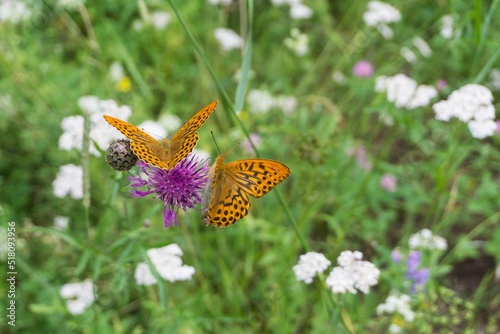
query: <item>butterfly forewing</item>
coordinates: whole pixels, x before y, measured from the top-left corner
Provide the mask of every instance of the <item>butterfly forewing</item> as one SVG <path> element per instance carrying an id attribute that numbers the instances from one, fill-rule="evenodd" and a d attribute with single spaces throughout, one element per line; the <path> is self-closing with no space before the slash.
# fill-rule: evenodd
<path id="1" fill-rule="evenodd" d="M 104 115 L 105 120 L 111 125 L 117 129 L 128 138 L 133 141 L 138 141 L 144 144 L 149 143 L 158 145 L 160 143 L 156 139 L 151 136 L 144 131 L 135 126 L 131 124 L 116 118 L 106 115 Z"/>
<path id="2" fill-rule="evenodd" d="M 168 169 L 168 165 L 165 160 L 160 158 L 163 156 L 164 152 L 159 152 L 153 148 L 147 145 L 140 143 L 136 141 L 132 141 L 130 145 L 135 154 L 142 160 L 147 163 L 154 166 L 164 169 Z"/>
<path id="3" fill-rule="evenodd" d="M 245 192 L 254 197 L 259 198 L 266 194 L 275 186 L 288 177 L 290 173 L 290 169 L 282 163 L 276 161 L 265 159 L 248 159 L 231 162 L 226 165 L 226 173 L 228 177 L 232 179 L 232 182 L 237 183 Z"/>
<path id="4" fill-rule="evenodd" d="M 185 158 L 192 151 L 196 144 L 198 140 L 199 136 L 197 132 L 194 132 L 188 136 L 181 142 L 177 144 L 176 142 L 172 142 L 172 145 L 178 145 L 174 152 L 176 152 L 172 160 L 171 161 L 171 165 L 174 166 Z"/>
<path id="5" fill-rule="evenodd" d="M 172 141 L 182 140 L 196 131 L 202 126 L 215 109 L 219 101 L 215 100 L 205 107 L 199 111 L 188 121 L 184 124 L 172 138 Z"/>

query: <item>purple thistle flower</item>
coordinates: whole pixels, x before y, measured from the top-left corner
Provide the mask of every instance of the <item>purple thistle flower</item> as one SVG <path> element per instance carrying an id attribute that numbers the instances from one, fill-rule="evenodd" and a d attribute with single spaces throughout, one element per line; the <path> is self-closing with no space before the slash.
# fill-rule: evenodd
<path id="1" fill-rule="evenodd" d="M 179 208 L 185 211 L 194 207 L 197 203 L 201 203 L 203 190 L 206 186 L 208 181 L 208 160 L 198 160 L 195 155 L 191 153 L 183 160 L 170 170 L 160 169 L 140 161 L 136 165 L 141 168 L 144 175 L 132 176 L 127 177 L 130 183 L 132 196 L 137 197 L 141 197 L 156 193 L 156 197 L 164 202 L 164 207 L 163 214 L 165 227 L 172 225 L 178 225 L 177 213 Z M 147 188 L 141 190 L 143 187 Z"/>

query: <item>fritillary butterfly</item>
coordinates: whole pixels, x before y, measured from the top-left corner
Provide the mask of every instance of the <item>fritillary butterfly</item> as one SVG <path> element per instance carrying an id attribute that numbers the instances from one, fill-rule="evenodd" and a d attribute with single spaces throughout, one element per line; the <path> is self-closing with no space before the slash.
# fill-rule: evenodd
<path id="1" fill-rule="evenodd" d="M 250 199 L 248 195 L 258 198 L 262 197 L 277 185 L 289 176 L 291 172 L 289 168 L 280 162 L 266 159 L 248 159 L 235 161 L 224 164 L 224 157 L 220 154 L 209 172 L 213 182 L 208 187 L 203 199 L 202 210 L 202 219 L 207 225 L 221 227 L 228 227 L 247 215 L 251 207 Z"/>
<path id="2" fill-rule="evenodd" d="M 170 170 L 178 163 L 184 159 L 194 148 L 198 140 L 199 136 L 196 131 L 201 127 L 215 109 L 218 103 L 217 99 L 202 109 L 183 125 L 177 133 L 170 139 L 164 139 L 160 142 L 139 128 L 131 124 L 116 118 L 106 115 L 103 116 L 108 123 L 116 128 L 132 141 L 130 145 L 136 155 L 142 160 L 147 163 L 163 169 Z"/>

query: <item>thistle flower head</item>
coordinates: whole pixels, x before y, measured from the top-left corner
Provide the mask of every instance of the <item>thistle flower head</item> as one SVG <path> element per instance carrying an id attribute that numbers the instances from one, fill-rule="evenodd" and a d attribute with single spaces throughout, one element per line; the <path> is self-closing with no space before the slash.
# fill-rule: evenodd
<path id="1" fill-rule="evenodd" d="M 128 179 L 132 188 L 131 194 L 135 197 L 140 197 L 155 193 L 157 198 L 164 202 L 164 211 L 163 211 L 165 227 L 172 225 L 178 225 L 177 213 L 179 208 L 186 211 L 202 201 L 201 193 L 208 183 L 208 160 L 198 160 L 195 154 L 191 154 L 170 170 L 165 170 L 154 167 L 140 161 L 137 164 L 141 169 L 143 173 L 138 176 L 131 176 Z"/>

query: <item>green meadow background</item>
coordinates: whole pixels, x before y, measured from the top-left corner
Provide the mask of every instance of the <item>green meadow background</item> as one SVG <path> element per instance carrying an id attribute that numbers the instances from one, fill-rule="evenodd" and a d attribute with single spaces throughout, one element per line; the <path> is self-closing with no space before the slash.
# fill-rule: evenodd
<path id="1" fill-rule="evenodd" d="M 449 84 L 432 103 L 444 99 L 454 90 L 472 82 L 491 87 L 489 73 L 500 66 L 500 1 L 405 1 L 393 0 L 389 3 L 401 11 L 402 21 L 390 24 L 395 36 L 389 41 L 362 21 L 367 1 L 304 1 L 315 13 L 308 19 L 295 20 L 289 17 L 289 6 L 274 6 L 267 0 L 234 1 L 230 6 L 212 5 L 205 1 L 86 1 L 84 7 L 65 11 L 53 1 L 27 2 L 37 9 L 33 19 L 18 24 L 0 23 L 0 217 L 4 228 L 10 220 L 16 222 L 16 328 L 7 325 L 4 305 L 0 324 L 5 330 L 32 333 L 373 333 L 385 333 L 392 322 L 401 325 L 406 333 L 497 333 L 500 329 L 500 189 L 500 135 L 480 140 L 472 137 L 464 123 L 435 121 L 431 106 L 409 110 L 396 108 L 383 94 L 374 91 L 376 76 L 404 73 L 421 84 L 433 85 L 442 78 Z M 152 197 L 134 198 L 129 195 L 125 173 L 112 170 L 104 157 L 82 157 L 81 152 L 58 150 L 62 118 L 81 114 L 77 99 L 87 94 L 129 105 L 134 110 L 129 122 L 136 124 L 172 113 L 184 121 L 215 98 L 221 103 L 201 129 L 197 148 L 210 152 L 213 161 L 218 153 L 210 132 L 224 153 L 243 141 L 248 133 L 260 134 L 259 156 L 283 162 L 293 170 L 291 176 L 262 199 L 252 199 L 251 214 L 226 230 L 205 226 L 196 210 L 180 215 L 180 226 L 163 228 L 162 203 Z M 425 290 L 412 298 L 412 308 L 418 314 L 413 324 L 403 324 L 400 318 L 375 313 L 393 288 L 405 293 L 405 269 L 394 264 L 389 254 L 397 247 L 408 254 L 408 237 L 426 227 L 447 240 L 449 249 L 425 260 L 431 274 Z M 333 295 L 323 282 L 328 272 L 309 285 L 297 281 L 292 268 L 306 251 L 320 251 L 336 266 L 336 257 L 344 250 L 358 250 L 381 270 L 379 283 L 366 294 Z M 133 277 L 137 263 L 144 261 L 146 250 L 176 243 L 182 248 L 184 263 L 195 267 L 196 273 L 191 281 L 138 286 Z M 78 165 L 89 158 L 90 206 L 77 199 L 54 197 L 52 185 L 60 166 L 70 163 Z M 63 284 L 93 279 L 99 299 L 81 316 L 71 315 L 58 292 Z M 275 107 L 266 113 L 253 113 L 245 95 L 252 89 L 264 90 L 275 96 L 294 96 L 297 100 L 297 108 L 289 114 Z M 247 40 L 246 49 L 223 52 L 213 33 L 217 27 L 231 28 Z M 434 54 L 410 64 L 399 54 L 402 46 L 410 47 L 415 35 L 427 41 Z M 171 22 L 163 31 L 147 25 L 138 32 L 132 24 L 157 9 L 171 13 Z M 284 45 L 293 27 L 309 37 L 309 52 L 301 58 Z M 130 91 L 119 91 L 109 76 L 109 66 L 116 61 L 121 62 L 131 82 Z M 452 14 L 457 34 L 449 41 L 439 35 L 441 16 Z M 374 76 L 363 78 L 352 76 L 352 67 L 360 60 L 369 60 L 375 68 Z M 348 151 L 363 146 L 372 168 L 365 171 Z M 398 188 L 392 193 L 380 187 L 380 177 L 388 172 L 397 178 Z M 254 157 L 239 145 L 227 156 L 227 161 Z M 69 216 L 69 226 L 64 232 L 53 227 L 54 216 Z M 382 109 L 394 119 L 392 127 L 379 120 Z M 345 74 L 344 83 L 332 79 L 334 71 Z M 499 110 L 500 92 L 494 91 L 494 106 Z M 7 301 L 5 279 L 1 299 Z"/>

